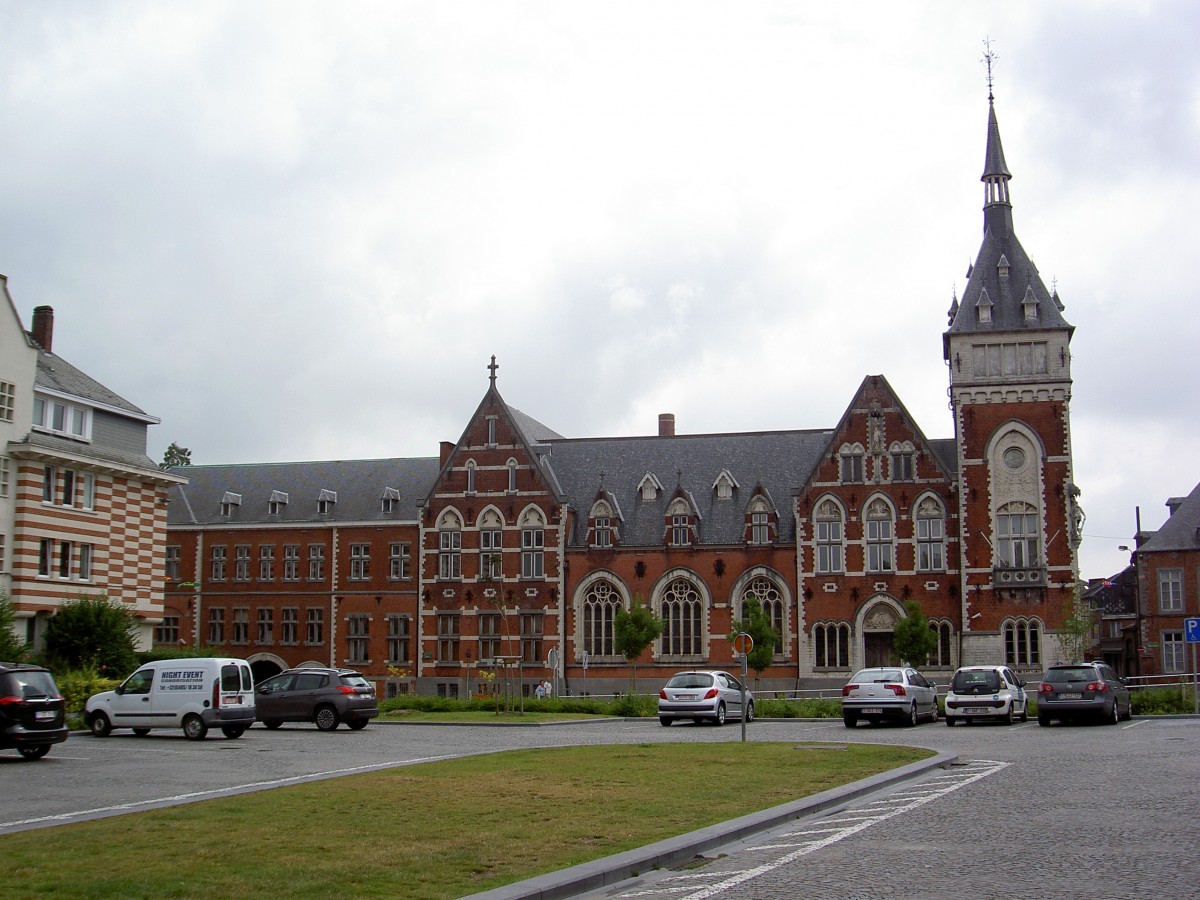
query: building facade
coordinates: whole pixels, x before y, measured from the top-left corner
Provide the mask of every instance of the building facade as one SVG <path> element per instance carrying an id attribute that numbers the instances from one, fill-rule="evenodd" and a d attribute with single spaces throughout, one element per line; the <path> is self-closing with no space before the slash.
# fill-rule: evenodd
<path id="1" fill-rule="evenodd" d="M 306 662 L 354 666 L 376 680 L 384 693 L 407 690 L 458 696 L 476 693 L 502 675 L 528 687 L 551 678 L 560 692 L 601 693 L 658 687 L 669 672 L 683 667 L 736 665 L 729 631 L 751 597 L 769 614 L 779 636 L 759 686 L 781 691 L 840 684 L 857 667 L 894 661 L 893 632 L 909 601 L 918 600 L 938 639 L 927 666 L 947 673 L 959 664 L 1004 662 L 1032 675 L 1063 656 L 1059 635 L 1074 606 L 1082 515 L 1073 478 L 1070 427 L 1072 333 L 1057 292 L 1049 292 L 1014 233 L 1009 180 L 994 108 L 989 96 L 984 183 L 984 237 L 961 299 L 954 298 L 944 339 L 954 437 L 927 439 L 882 374 L 864 378 L 837 424 L 817 429 L 727 434 L 678 434 L 672 414 L 661 415 L 656 435 L 568 439 L 511 406 L 500 396 L 494 357 L 486 392 L 460 436 L 429 459 L 188 467 L 188 483 L 172 486 L 165 579 L 166 605 L 159 642 L 207 644 L 251 659 L 259 676 Z M 647 604 L 664 622 L 664 633 L 633 667 L 615 651 L 615 615 L 635 604 Z"/>
<path id="2" fill-rule="evenodd" d="M 153 627 L 162 619 L 162 548 L 165 543 L 168 487 L 184 479 L 160 470 L 146 455 L 148 427 L 158 421 L 53 353 L 54 314 L 50 307 L 35 308 L 31 331 L 25 332 L 2 278 L 6 302 L 0 335 L 0 491 L 0 588 L 13 602 L 21 638 L 40 650 L 45 623 L 66 600 L 103 595 L 126 605 L 138 621 L 137 645 L 151 647 Z"/>

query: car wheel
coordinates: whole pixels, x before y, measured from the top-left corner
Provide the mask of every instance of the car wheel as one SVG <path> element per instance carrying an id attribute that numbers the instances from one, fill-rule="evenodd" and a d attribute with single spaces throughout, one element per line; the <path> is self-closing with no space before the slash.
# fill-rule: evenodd
<path id="1" fill-rule="evenodd" d="M 1002 717 L 1003 724 L 1008 725 L 1012 725 L 1014 720 L 1012 706 L 1010 705 L 1007 709 L 1005 713 Z"/>
<path id="2" fill-rule="evenodd" d="M 42 758 L 49 752 L 51 745 L 47 743 L 45 744 L 37 744 L 18 747 L 18 751 L 23 758 L 30 760 L 34 760 Z"/>
<path id="3" fill-rule="evenodd" d="M 245 731 L 245 727 L 239 726 L 228 726 L 222 728 L 222 732 L 226 738 L 233 739 L 239 738 Z"/>
<path id="4" fill-rule="evenodd" d="M 348 722 L 348 727 L 352 730 L 358 731 L 366 727 L 369 720 L 365 719 L 357 719 Z"/>
<path id="5" fill-rule="evenodd" d="M 945 723 L 947 727 L 952 727 L 955 723 L 955 717 L 947 715 L 945 718 Z"/>
<path id="6" fill-rule="evenodd" d="M 280 728 L 284 721 L 277 719 L 270 719 L 262 721 L 265 727 L 272 730 Z"/>
<path id="7" fill-rule="evenodd" d="M 915 727 L 918 723 L 919 720 L 915 700 L 910 708 L 908 717 L 906 723 L 907 727 Z"/>
<path id="8" fill-rule="evenodd" d="M 1126 721 L 1132 721 L 1132 706 L 1131 699 L 1127 705 L 1125 713 L 1122 718 Z"/>
<path id="9" fill-rule="evenodd" d="M 148 735 L 152 729 L 145 727 L 132 728 L 132 730 L 134 735 L 141 737 Z"/>
<path id="10" fill-rule="evenodd" d="M 1028 721 L 1028 704 L 1027 701 L 1023 708 L 1019 718 L 1020 722 L 1024 723 Z"/>
<path id="11" fill-rule="evenodd" d="M 714 723 L 719 727 L 725 725 L 726 721 L 726 707 L 723 702 L 719 702 L 714 719 Z"/>
<path id="12" fill-rule="evenodd" d="M 755 717 L 755 710 L 753 702 L 751 702 L 746 706 L 746 711 L 745 720 L 748 722 L 752 722 Z"/>
<path id="13" fill-rule="evenodd" d="M 318 707 L 315 712 L 314 720 L 319 730 L 324 731 L 333 731 L 338 727 L 339 721 L 339 717 L 337 711 L 331 706 L 326 704 Z"/>
<path id="14" fill-rule="evenodd" d="M 1050 716 L 1043 714 L 1039 712 L 1037 717 L 1039 726 L 1046 727 L 1050 725 L 1051 720 Z"/>
<path id="15" fill-rule="evenodd" d="M 855 728 L 857 724 L 858 718 L 857 716 L 848 714 L 843 714 L 843 721 L 846 728 Z"/>
<path id="16" fill-rule="evenodd" d="M 110 735 L 112 728 L 111 723 L 106 714 L 98 712 L 93 714 L 89 722 L 90 729 L 93 736 L 102 738 Z"/>
<path id="17" fill-rule="evenodd" d="M 935 698 L 929 720 L 932 723 L 936 723 L 939 718 L 939 709 Z"/>
<path id="18" fill-rule="evenodd" d="M 195 714 L 189 714 L 183 718 L 182 726 L 185 737 L 191 740 L 202 740 L 206 737 L 208 729 L 207 725 L 199 715 Z"/>
<path id="19" fill-rule="evenodd" d="M 664 716 L 660 716 L 659 719 L 661 725 L 665 727 L 669 727 L 672 723 L 672 719 Z"/>
<path id="20" fill-rule="evenodd" d="M 1106 717 L 1106 724 L 1112 725 L 1116 725 L 1120 722 L 1119 705 L 1115 697 L 1114 697 L 1112 705 L 1111 715 Z"/>

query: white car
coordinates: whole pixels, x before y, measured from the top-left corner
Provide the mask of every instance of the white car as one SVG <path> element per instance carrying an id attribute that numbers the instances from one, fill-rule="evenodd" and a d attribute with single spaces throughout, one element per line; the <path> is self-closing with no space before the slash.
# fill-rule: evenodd
<path id="1" fill-rule="evenodd" d="M 1010 725 L 1017 716 L 1023 722 L 1028 720 L 1028 697 L 1024 683 L 1008 666 L 974 666 L 957 669 L 950 682 L 945 700 L 945 722 L 950 727 L 959 721 L 998 720 Z"/>

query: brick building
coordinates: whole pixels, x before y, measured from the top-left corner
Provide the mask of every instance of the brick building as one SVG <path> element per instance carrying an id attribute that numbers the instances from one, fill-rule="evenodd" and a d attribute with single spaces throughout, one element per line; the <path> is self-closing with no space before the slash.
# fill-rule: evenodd
<path id="1" fill-rule="evenodd" d="M 166 532 L 167 487 L 184 479 L 161 471 L 146 454 L 148 427 L 157 421 L 53 352 L 54 314 L 49 306 L 36 307 L 30 332 L 24 330 L 8 292 L 6 279 L 0 276 L 6 308 L 0 311 L 0 497 L 0 590 L 12 598 L 21 637 L 40 650 L 44 625 L 64 601 L 84 595 L 106 595 L 127 605 L 139 621 L 138 645 L 147 649 L 162 612 L 163 589 L 161 561 Z"/>
<path id="2" fill-rule="evenodd" d="M 892 634 L 908 600 L 919 600 L 939 639 L 927 665 L 946 672 L 962 662 L 1007 662 L 1031 674 L 1062 657 L 1057 637 L 1075 596 L 1080 521 L 1070 448 L 1070 327 L 1014 233 L 1007 167 L 990 96 L 983 181 L 985 234 L 962 297 L 953 301 L 944 338 L 954 429 L 953 438 L 928 439 L 882 375 L 866 376 L 832 428 L 696 436 L 677 432 L 673 415 L 662 415 L 656 435 L 568 439 L 507 404 L 499 391 L 494 357 L 486 393 L 459 437 L 432 459 L 190 467 L 188 484 L 173 487 L 168 538 L 167 608 L 160 640 L 217 644 L 252 659 L 261 674 L 306 661 L 355 665 L 391 691 L 408 681 L 420 692 L 460 695 L 477 690 L 482 673 L 517 667 L 525 685 L 554 676 L 560 691 L 604 694 L 628 687 L 631 667 L 613 651 L 613 622 L 618 609 L 645 602 L 665 621 L 664 635 L 636 666 L 640 688 L 657 688 L 668 673 L 683 667 L 734 664 L 728 633 L 748 596 L 760 601 L 781 634 L 762 686 L 781 690 L 840 683 L 857 667 L 893 659 Z"/>

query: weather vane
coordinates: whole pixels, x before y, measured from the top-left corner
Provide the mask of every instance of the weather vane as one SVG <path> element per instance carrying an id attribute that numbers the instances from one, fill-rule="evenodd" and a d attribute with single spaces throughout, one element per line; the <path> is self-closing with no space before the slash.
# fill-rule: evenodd
<path id="1" fill-rule="evenodd" d="M 989 93 L 989 100 L 993 100 L 993 63 L 999 58 L 993 50 L 991 46 L 990 38 L 984 38 L 983 43 L 985 49 L 982 60 L 986 66 L 987 72 L 987 82 Z"/>

